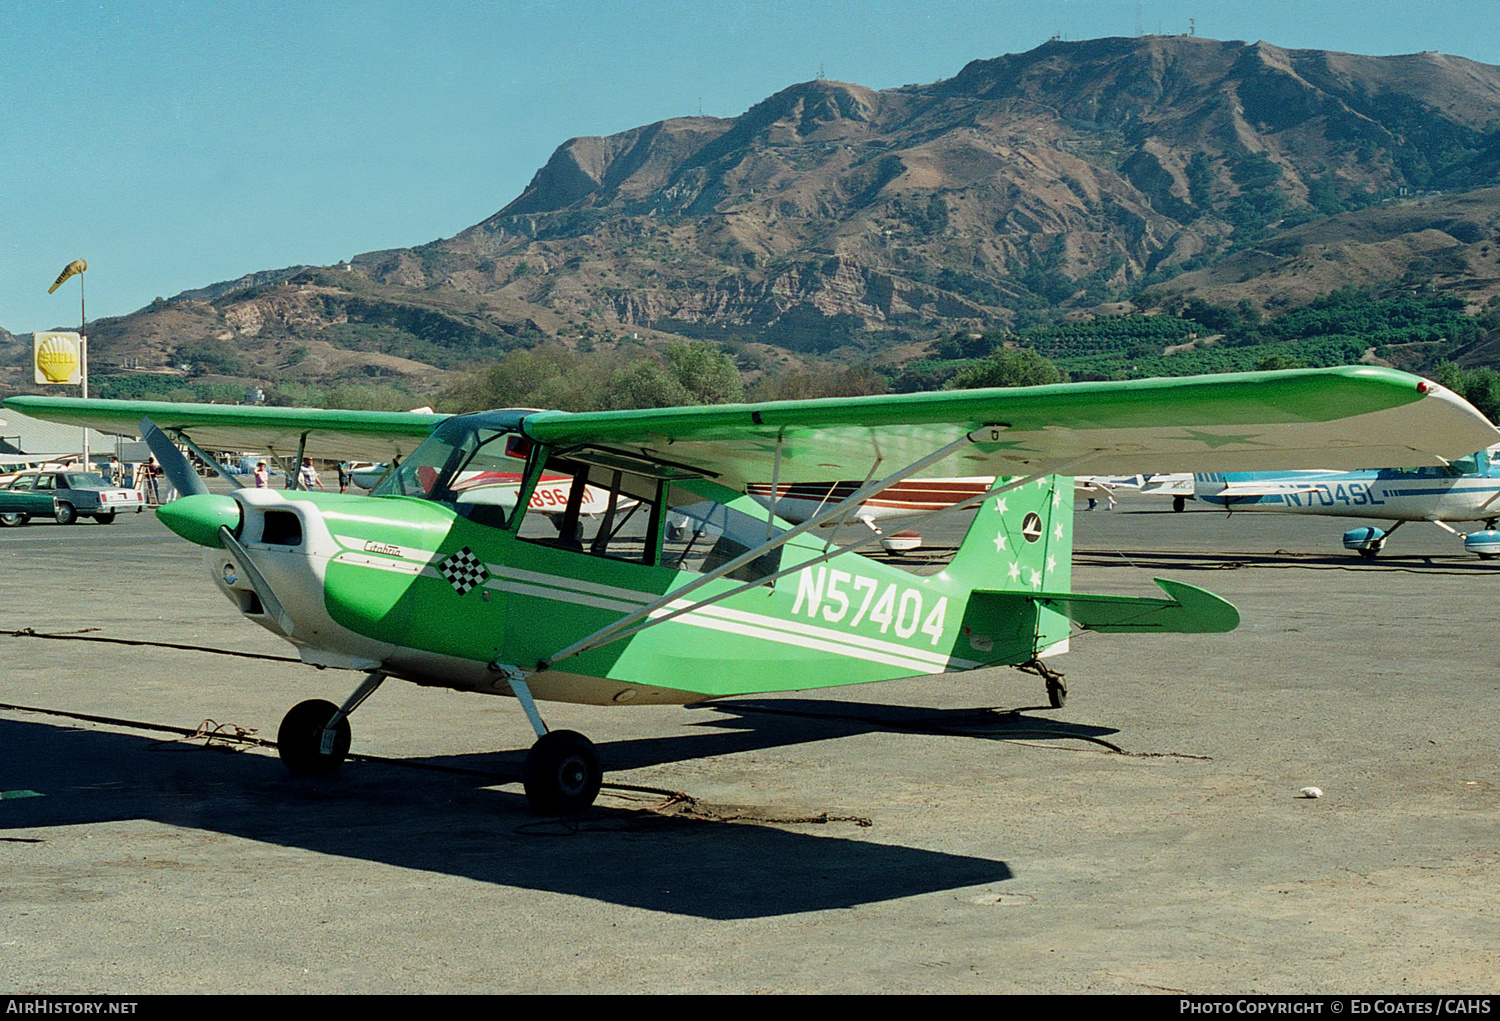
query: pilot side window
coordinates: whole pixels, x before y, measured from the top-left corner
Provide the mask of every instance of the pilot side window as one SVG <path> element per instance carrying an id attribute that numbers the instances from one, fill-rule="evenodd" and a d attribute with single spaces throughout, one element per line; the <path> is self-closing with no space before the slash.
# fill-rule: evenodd
<path id="1" fill-rule="evenodd" d="M 780 528 L 768 533 L 767 522 L 681 485 L 599 465 L 554 459 L 548 463 L 530 499 L 520 532 L 522 539 L 576 552 L 696 573 L 709 573 L 766 543 Z M 739 566 L 725 577 L 742 581 L 753 581 L 776 572 L 782 559 L 780 547 Z"/>
<path id="2" fill-rule="evenodd" d="M 762 545 L 783 529 L 778 527 L 768 532 L 766 521 L 751 516 L 723 503 L 697 495 L 681 487 L 672 486 L 669 493 L 662 550 L 662 564 L 676 569 L 704 573 L 714 570 Z M 782 548 L 778 547 L 742 565 L 727 576 L 736 580 L 751 581 L 775 573 L 780 565 Z"/>
<path id="3" fill-rule="evenodd" d="M 653 533 L 657 488 L 657 481 L 633 473 L 569 461 L 554 459 L 548 463 L 532 494 L 520 534 L 522 539 L 583 553 L 646 564 L 655 564 L 657 551 Z"/>

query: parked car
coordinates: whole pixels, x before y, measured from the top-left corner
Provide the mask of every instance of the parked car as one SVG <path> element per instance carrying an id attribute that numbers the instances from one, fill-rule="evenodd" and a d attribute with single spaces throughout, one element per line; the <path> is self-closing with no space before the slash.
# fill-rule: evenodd
<path id="1" fill-rule="evenodd" d="M 44 494 L 55 499 L 54 518 L 60 524 L 72 524 L 80 517 L 90 517 L 102 524 L 112 523 L 119 512 L 140 512 L 145 506 L 144 496 L 139 490 L 116 487 L 97 473 L 66 470 L 53 471 L 31 471 L 19 473 L 5 487 L 11 492 Z"/>
<path id="2" fill-rule="evenodd" d="M 49 494 L 17 490 L 0 489 L 0 527 L 14 527 L 24 524 L 33 516 L 56 516 L 56 497 Z"/>

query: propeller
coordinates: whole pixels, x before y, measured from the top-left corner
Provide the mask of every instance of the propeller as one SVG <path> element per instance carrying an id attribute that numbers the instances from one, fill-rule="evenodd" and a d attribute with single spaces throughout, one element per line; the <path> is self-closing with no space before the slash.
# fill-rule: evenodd
<path id="1" fill-rule="evenodd" d="M 167 478 L 181 496 L 207 495 L 209 490 L 206 484 L 199 476 L 188 459 L 177 447 L 170 437 L 148 418 L 143 418 L 140 423 L 142 435 Z"/>

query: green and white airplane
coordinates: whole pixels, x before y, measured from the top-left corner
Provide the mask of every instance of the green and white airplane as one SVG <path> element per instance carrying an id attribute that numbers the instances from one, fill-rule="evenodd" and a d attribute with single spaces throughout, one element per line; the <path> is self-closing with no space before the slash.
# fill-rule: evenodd
<path id="1" fill-rule="evenodd" d="M 537 700 L 614 704 L 688 703 L 734 695 L 834 686 L 1003 665 L 1027 666 L 1046 677 L 1054 706 L 1065 695 L 1059 676 L 1039 661 L 1065 649 L 1072 627 L 1101 632 L 1225 632 L 1240 620 L 1232 604 L 1193 586 L 1158 578 L 1166 598 L 1085 595 L 1071 592 L 1073 473 L 1353 467 L 1373 463 L 1433 464 L 1500 441 L 1498 432 L 1466 402 L 1432 383 L 1390 369 L 1352 368 L 601 413 L 504 410 L 457 416 L 17 397 L 4 404 L 39 418 L 146 437 L 182 497 L 157 511 L 171 530 L 203 547 L 212 579 L 245 617 L 290 641 L 306 663 L 366 674 L 344 705 L 309 700 L 290 709 L 277 733 L 280 756 L 295 773 L 332 771 L 350 749 L 349 714 L 387 678 L 516 697 L 538 735 L 523 768 L 526 794 L 539 812 L 572 813 L 592 805 L 604 777 L 598 754 L 581 734 L 547 730 Z M 979 509 L 951 563 L 923 578 L 816 538 L 816 531 L 906 478 L 998 476 L 991 490 L 959 506 Z M 211 495 L 169 437 L 204 455 L 204 448 L 393 462 L 396 466 L 369 496 L 246 488 Z M 783 486 L 854 478 L 864 484 L 794 527 L 746 493 L 751 485 Z M 588 489 L 597 514 L 582 513 Z"/>

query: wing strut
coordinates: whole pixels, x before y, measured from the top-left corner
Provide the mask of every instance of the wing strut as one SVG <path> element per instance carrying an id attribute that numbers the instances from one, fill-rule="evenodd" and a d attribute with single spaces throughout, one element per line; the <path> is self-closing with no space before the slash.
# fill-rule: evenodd
<path id="1" fill-rule="evenodd" d="M 539 670 L 549 668 L 565 658 L 617 641 L 707 605 L 711 605 L 750 589 L 767 585 L 810 566 L 833 559 L 879 538 L 876 534 L 719 594 L 681 607 L 666 609 L 686 594 L 759 558 L 793 538 L 842 513 L 847 505 L 860 502 L 946 456 L 970 438 L 966 437 L 878 482 L 860 489 L 843 501 L 757 548 L 680 587 L 551 656 L 539 665 Z M 981 504 L 990 497 L 1024 486 L 1050 475 L 1063 473 L 1099 455 L 1098 450 L 1061 465 L 995 487 L 983 494 L 913 519 L 911 525 Z"/>

